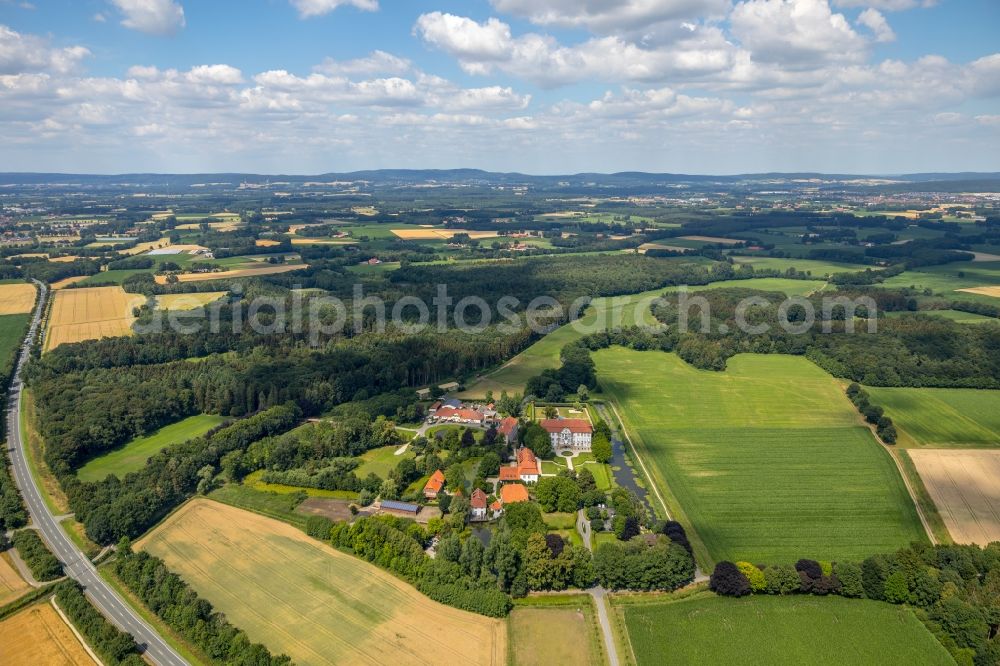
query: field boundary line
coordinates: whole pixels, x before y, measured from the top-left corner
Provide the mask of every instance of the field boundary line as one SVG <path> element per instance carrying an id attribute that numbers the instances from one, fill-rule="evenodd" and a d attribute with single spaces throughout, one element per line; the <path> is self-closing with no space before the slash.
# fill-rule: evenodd
<path id="1" fill-rule="evenodd" d="M 908 477 L 908 476 L 896 454 L 896 450 L 887 445 L 878 435 L 875 428 L 872 424 L 865 422 L 866 427 L 875 439 L 877 443 L 889 456 L 892 460 L 904 484 L 911 502 L 915 510 L 927 537 L 932 545 L 938 545 L 939 543 L 926 517 Z M 917 473 L 919 477 L 919 471 Z"/>
<path id="2" fill-rule="evenodd" d="M 671 512 L 657 485 L 656 480 L 650 473 L 639 452 L 639 448 L 636 444 L 637 439 L 645 444 L 641 437 L 632 435 L 626 421 L 622 417 L 615 406 L 616 398 L 613 391 L 608 391 L 613 398 L 605 402 L 610 406 L 622 429 L 623 443 L 628 443 L 635 458 L 643 472 L 646 481 L 656 496 L 664 510 L 668 520 L 675 520 L 675 516 Z M 694 535 L 695 541 L 701 548 L 706 565 L 714 563 L 706 545 L 685 512 L 678 499 L 670 493 L 678 509 L 676 518 L 683 518 L 687 525 L 685 529 Z M 695 583 L 705 575 L 696 561 Z M 669 490 L 669 486 L 663 478 L 664 487 Z"/>
<path id="3" fill-rule="evenodd" d="M 91 648 L 83 637 L 58 605 L 54 595 L 50 600 L 51 605 L 66 624 L 74 635 L 80 642 L 83 647 L 90 657 L 100 666 L 105 666 L 105 664 Z"/>

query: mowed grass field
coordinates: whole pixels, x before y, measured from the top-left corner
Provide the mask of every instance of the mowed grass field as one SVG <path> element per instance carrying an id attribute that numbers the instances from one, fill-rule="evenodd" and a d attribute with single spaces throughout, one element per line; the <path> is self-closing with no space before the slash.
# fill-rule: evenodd
<path id="1" fill-rule="evenodd" d="M 94 666 L 95 662 L 88 654 L 80 642 L 50 604 L 46 603 L 38 603 L 0 622 L 0 664 L 7 666 Z"/>
<path id="2" fill-rule="evenodd" d="M 27 326 L 31 318 L 31 314 L 8 314 L 6 315 L 0 315 L 0 364 L 4 363 L 9 359 L 13 358 L 17 351 L 26 333 Z"/>
<path id="3" fill-rule="evenodd" d="M 195 499 L 176 512 L 136 545 L 159 557 L 232 622 L 275 653 L 286 653 L 298 664 L 453 664 L 457 666 L 484 664 L 499 666 L 505 662 L 507 651 L 506 622 L 439 605 L 385 571 L 314 540 L 290 525 L 205 499 Z"/>
<path id="4" fill-rule="evenodd" d="M 131 335 L 131 326 L 135 319 L 131 310 L 145 302 L 146 296 L 126 293 L 120 286 L 65 289 L 55 293 L 49 320 L 45 344 L 45 349 L 50 350 L 64 343 L 103 338 Z"/>
<path id="5" fill-rule="evenodd" d="M 394 453 L 401 447 L 394 445 L 370 450 L 361 455 L 362 462 L 354 472 L 359 478 L 366 478 L 371 472 L 384 479 L 385 479 L 390 471 L 396 467 L 402 460 L 416 458 L 409 450 L 398 456 Z"/>
<path id="6" fill-rule="evenodd" d="M 669 287 L 624 296 L 595 298 L 582 317 L 553 331 L 520 353 L 499 369 L 481 379 L 457 395 L 470 398 L 483 397 L 490 389 L 497 395 L 504 390 L 511 394 L 523 391 L 528 380 L 546 369 L 559 367 L 561 350 L 566 345 L 587 335 L 601 330 L 640 325 L 653 325 L 657 323 L 649 309 L 655 299 L 677 289 Z M 783 278 L 755 278 L 747 280 L 730 280 L 690 287 L 689 291 L 737 287 L 783 292 L 789 295 L 803 295 L 822 289 L 826 283 L 816 280 L 798 280 Z"/>
<path id="7" fill-rule="evenodd" d="M 667 603 L 626 605 L 615 610 L 624 614 L 630 642 L 638 666 L 659 666 L 665 664 L 787 665 L 814 664 L 854 666 L 860 664 L 942 666 L 955 663 L 948 653 L 916 617 L 911 609 L 881 602 L 846 599 L 839 597 L 755 596 L 736 599 L 715 596 Z"/>
<path id="8" fill-rule="evenodd" d="M 597 632 L 592 599 L 588 595 L 573 595 L 578 601 L 576 605 L 561 606 L 515 607 L 508 618 L 508 631 L 511 637 L 509 666 L 553 666 L 565 664 L 576 666 L 603 666 L 604 660 Z"/>
<path id="9" fill-rule="evenodd" d="M 899 434 L 897 446 L 906 447 L 957 448 L 1000 448 L 1000 390 L 974 389 L 900 388 L 866 387 L 873 403 L 882 406 L 893 421 Z"/>
<path id="10" fill-rule="evenodd" d="M 865 426 L 835 380 L 804 357 L 742 354 L 729 360 L 727 372 L 699 371 L 672 354 L 612 348 L 594 352 L 600 386 L 616 404 L 629 436 L 661 490 L 673 495 L 696 532 L 695 547 L 702 564 L 725 559 L 767 563 L 792 563 L 803 557 L 824 560 L 860 559 L 874 553 L 891 551 L 926 537 L 894 463 Z"/>
<path id="11" fill-rule="evenodd" d="M 221 416 L 201 414 L 189 417 L 178 422 L 168 425 L 145 437 L 135 439 L 124 446 L 89 461 L 76 472 L 79 479 L 89 482 L 99 481 L 114 473 L 121 479 L 127 474 L 141 469 L 149 458 L 171 444 L 181 443 L 199 436 L 226 420 Z"/>

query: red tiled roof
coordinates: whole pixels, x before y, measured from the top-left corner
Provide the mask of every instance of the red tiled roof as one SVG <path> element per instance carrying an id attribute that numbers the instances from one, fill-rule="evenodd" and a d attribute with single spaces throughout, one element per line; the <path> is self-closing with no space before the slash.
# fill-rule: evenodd
<path id="1" fill-rule="evenodd" d="M 457 409 L 449 407 L 444 407 L 436 410 L 435 417 L 443 419 L 449 419 L 457 416 L 460 420 L 475 421 L 482 421 L 485 417 L 481 412 L 470 409 Z"/>
<path id="2" fill-rule="evenodd" d="M 519 480 L 520 477 L 518 468 L 515 466 L 502 466 L 499 471 L 499 481 L 514 481 Z"/>
<path id="3" fill-rule="evenodd" d="M 545 430 L 550 433 L 562 432 L 565 428 L 574 433 L 593 433 L 592 425 L 588 421 L 581 419 L 544 419 L 538 423 Z"/>
<path id="4" fill-rule="evenodd" d="M 502 509 L 502 504 L 499 500 L 495 500 L 490 506 L 490 509 L 494 512 Z"/>
<path id="5" fill-rule="evenodd" d="M 440 492 L 445 483 L 445 477 L 441 470 L 436 470 L 431 476 L 424 488 L 424 493 L 431 492 L 436 494 Z"/>
<path id="6" fill-rule="evenodd" d="M 470 500 L 470 506 L 475 509 L 486 509 L 488 498 L 484 491 L 478 488 L 473 491 Z"/>
<path id="7" fill-rule="evenodd" d="M 518 466 L 535 464 L 537 461 L 535 454 L 530 448 L 522 447 L 516 451 L 516 457 Z"/>
<path id="8" fill-rule="evenodd" d="M 507 417 L 502 420 L 498 429 L 498 432 L 506 436 L 510 434 L 518 424 L 518 420 L 514 417 Z"/>
<path id="9" fill-rule="evenodd" d="M 500 499 L 504 504 L 508 504 L 527 501 L 529 500 L 529 495 L 527 490 L 523 484 L 508 484 L 501 487 L 500 492 Z"/>

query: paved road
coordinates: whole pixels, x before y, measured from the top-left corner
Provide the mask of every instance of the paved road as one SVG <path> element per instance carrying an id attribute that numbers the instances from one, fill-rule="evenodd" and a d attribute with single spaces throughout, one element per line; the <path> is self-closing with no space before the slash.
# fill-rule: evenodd
<path id="1" fill-rule="evenodd" d="M 598 584 L 586 590 L 592 597 L 598 614 L 598 620 L 602 631 L 607 655 L 610 666 L 619 666 L 619 660 L 612 630 L 607 611 L 606 600 L 606 590 Z M 591 532 L 589 522 L 586 518 L 584 510 L 580 509 L 577 513 L 577 530 L 583 539 L 586 548 L 592 551 Z"/>
<path id="2" fill-rule="evenodd" d="M 112 623 L 132 635 L 150 660 L 159 666 L 183 666 L 188 663 L 170 647 L 153 629 L 137 616 L 134 612 L 100 576 L 92 563 L 69 538 L 43 501 L 41 493 L 29 471 L 25 455 L 19 416 L 22 384 L 21 373 L 30 353 L 29 341 L 33 339 L 39 326 L 47 295 L 46 285 L 35 282 L 41 291 L 38 305 L 31 323 L 28 336 L 22 346 L 15 374 L 10 389 L 7 419 L 9 448 L 15 480 L 24 498 L 33 522 L 48 545 L 62 563 L 67 575 L 80 583 L 91 601 Z"/>

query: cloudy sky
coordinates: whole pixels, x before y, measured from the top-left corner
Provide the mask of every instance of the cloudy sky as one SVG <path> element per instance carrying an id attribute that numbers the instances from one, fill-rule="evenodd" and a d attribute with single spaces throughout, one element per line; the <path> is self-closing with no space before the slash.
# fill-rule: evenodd
<path id="1" fill-rule="evenodd" d="M 243 0 L 0 0 L 0 171 L 316 173 L 371 168 L 478 168 L 539 173 L 636 170 L 718 174 L 804 170 L 881 174 L 923 171 L 1000 170 L 1000 1 L 991 0 Z"/>

